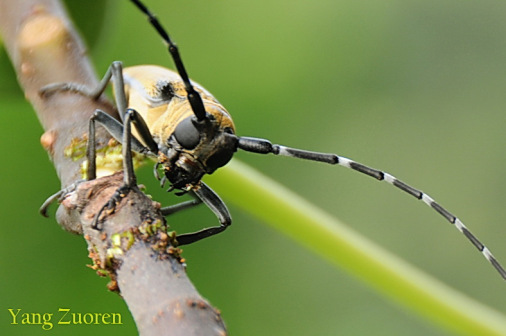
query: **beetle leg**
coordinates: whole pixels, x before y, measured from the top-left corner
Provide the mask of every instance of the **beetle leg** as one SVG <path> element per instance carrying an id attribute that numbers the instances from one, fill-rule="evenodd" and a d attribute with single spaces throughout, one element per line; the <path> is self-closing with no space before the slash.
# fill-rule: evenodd
<path id="1" fill-rule="evenodd" d="M 39 209 L 39 213 L 45 217 L 48 217 L 47 212 L 49 206 L 54 202 L 58 200 L 59 201 L 63 200 L 64 197 L 69 193 L 75 190 L 78 184 L 84 181 L 85 180 L 78 180 L 67 187 L 61 190 L 47 198 L 45 202 L 43 203 Z"/>
<path id="2" fill-rule="evenodd" d="M 102 207 L 95 216 L 92 222 L 91 227 L 96 230 L 101 230 L 100 223 L 101 225 L 101 220 L 100 218 L 103 211 L 107 209 L 115 209 L 115 208 L 121 201 L 124 197 L 126 197 L 131 189 L 131 187 L 125 184 L 123 186 L 119 187 L 111 197 L 107 203 L 102 206 Z"/>
<path id="3" fill-rule="evenodd" d="M 191 200 L 183 202 L 169 206 L 161 208 L 160 210 L 163 216 L 167 216 L 186 209 L 191 208 L 198 205 L 202 203 L 202 199 L 198 198 Z"/>
<path id="4" fill-rule="evenodd" d="M 95 121 L 97 121 L 103 125 L 109 132 L 109 133 L 119 141 L 121 141 L 121 135 L 123 132 L 123 125 L 108 114 L 100 110 L 96 110 L 94 114 L 90 119 L 89 124 L 89 130 L 86 155 L 88 163 L 86 175 L 86 180 L 92 180 L 96 178 L 96 154 L 95 131 Z M 75 189 L 75 186 L 81 181 L 78 181 L 67 187 L 61 190 L 47 198 L 45 202 L 40 207 L 39 211 L 44 217 L 48 217 L 47 212 L 49 206 L 54 202 L 58 200 L 59 201 L 68 193 Z M 147 150 L 137 139 L 133 138 L 132 140 L 134 149 L 147 151 Z"/>
<path id="5" fill-rule="evenodd" d="M 193 191 L 202 202 L 208 206 L 218 218 L 221 225 L 219 226 L 207 228 L 197 232 L 183 234 L 176 237 L 179 245 L 187 245 L 219 233 L 225 230 L 229 226 L 231 225 L 231 216 L 225 204 L 217 194 L 209 187 L 205 183 L 201 182 L 199 188 Z"/>
<path id="6" fill-rule="evenodd" d="M 124 173 L 123 185 L 116 190 L 109 200 L 98 212 L 94 218 L 92 224 L 92 228 L 99 230 L 100 216 L 105 209 L 114 209 L 121 201 L 125 197 L 126 197 L 131 189 L 136 186 L 136 179 L 133 165 L 131 148 L 132 150 L 132 141 L 133 137 L 131 133 L 131 124 L 135 110 L 130 109 L 126 111 L 124 122 L 122 126 L 123 131 L 121 143 L 122 142 L 123 167 Z M 119 124 L 114 118 L 110 117 L 113 120 Z M 106 115 L 103 111 L 101 115 Z"/>
<path id="7" fill-rule="evenodd" d="M 39 94 L 44 97 L 47 97 L 53 94 L 58 92 L 67 91 L 79 94 L 97 100 L 104 91 L 109 83 L 114 72 L 118 71 L 113 69 L 118 67 L 116 63 L 119 63 L 120 70 L 121 72 L 121 62 L 113 62 L 106 72 L 104 76 L 97 87 L 91 90 L 84 85 L 78 83 L 66 82 L 54 83 L 47 85 L 43 87 L 39 90 Z"/>
<path id="8" fill-rule="evenodd" d="M 124 88 L 123 69 L 121 61 L 114 61 L 107 70 L 104 76 L 97 87 L 93 89 L 90 89 L 84 85 L 77 83 L 67 82 L 69 83 L 54 83 L 44 86 L 39 90 L 39 94 L 43 97 L 47 97 L 58 92 L 64 92 L 66 91 L 76 93 L 92 99 L 97 100 L 103 93 L 111 80 L 115 89 L 114 91 L 116 106 L 122 120 L 124 120 L 128 104 Z"/>
<path id="9" fill-rule="evenodd" d="M 95 127 L 95 118 L 98 112 L 106 114 L 103 111 L 97 110 L 91 118 L 90 117 L 89 124 L 88 139 L 87 143 L 86 154 L 88 164 L 87 167 L 86 176 L 87 180 L 94 180 L 96 177 L 96 150 Z"/>
<path id="10" fill-rule="evenodd" d="M 108 114 L 100 110 L 96 110 L 90 121 L 90 124 L 96 121 L 103 125 L 106 129 L 118 142 L 123 143 L 124 125 L 116 119 Z M 132 135 L 130 137 L 131 149 L 136 152 L 146 154 L 150 151 L 155 154 L 158 150 L 158 147 L 154 148 L 148 148 L 143 145 L 137 138 Z M 143 135 L 144 133 L 140 131 L 135 123 L 137 129 L 142 137 L 142 141 L 149 142 L 149 140 L 146 141 Z M 146 127 L 147 133 L 154 144 L 154 141 Z M 141 117 L 136 113 L 139 118 Z M 90 128 L 91 131 L 91 125 Z"/>
<path id="11" fill-rule="evenodd" d="M 39 93 L 42 97 L 46 98 L 58 92 L 70 92 L 79 94 L 84 96 L 89 97 L 95 100 L 99 98 L 95 95 L 93 91 L 89 90 L 88 87 L 82 84 L 70 82 L 63 82 L 59 83 L 52 83 L 45 86 L 40 89 Z M 99 97 L 103 91 L 98 94 Z"/>
<path id="12" fill-rule="evenodd" d="M 145 121 L 141 115 L 137 111 L 133 109 L 127 109 L 126 113 L 130 115 L 130 118 L 134 125 L 142 141 L 144 142 L 151 153 L 157 155 L 159 150 L 158 145 L 155 141 Z M 131 138 L 135 138 L 132 135 Z"/>
<path id="13" fill-rule="evenodd" d="M 123 158 L 124 180 L 124 185 L 129 188 L 136 186 L 136 179 L 133 164 L 131 145 L 132 141 L 131 140 L 133 137 L 131 133 L 131 122 L 135 122 L 133 117 L 138 113 L 134 111 L 136 110 L 128 109 L 125 114 L 123 135 L 122 140 L 122 154 Z"/>

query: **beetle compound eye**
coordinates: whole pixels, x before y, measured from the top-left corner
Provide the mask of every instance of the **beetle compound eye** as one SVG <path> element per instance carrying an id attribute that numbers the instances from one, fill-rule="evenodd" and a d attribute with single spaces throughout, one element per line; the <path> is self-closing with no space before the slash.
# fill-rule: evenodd
<path id="1" fill-rule="evenodd" d="M 192 122 L 192 117 L 188 117 L 178 124 L 174 132 L 174 135 L 177 141 L 183 148 L 188 149 L 192 149 L 196 147 L 200 141 L 200 133 Z"/>
<path id="2" fill-rule="evenodd" d="M 234 154 L 237 149 L 238 139 L 236 136 L 230 134 L 229 132 L 233 133 L 233 131 L 230 127 L 224 130 L 223 138 L 220 145 L 220 149 L 218 150 L 206 160 L 206 165 L 208 168 L 208 172 L 210 173 L 219 168 L 225 165 L 230 161 Z"/>
<path id="3" fill-rule="evenodd" d="M 213 171 L 223 166 L 228 163 L 231 159 L 235 151 L 227 149 L 223 149 L 223 150 L 216 152 L 216 153 L 207 159 L 206 165 L 209 169 Z"/>

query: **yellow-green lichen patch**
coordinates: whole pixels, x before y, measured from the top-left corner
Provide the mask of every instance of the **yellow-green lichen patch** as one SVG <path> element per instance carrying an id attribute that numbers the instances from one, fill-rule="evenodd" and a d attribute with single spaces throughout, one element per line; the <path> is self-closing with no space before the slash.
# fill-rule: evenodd
<path id="1" fill-rule="evenodd" d="M 133 232 L 143 241 L 149 244 L 153 251 L 157 252 L 157 256 L 161 261 L 169 258 L 174 258 L 184 265 L 185 261 L 181 256 L 182 252 L 182 249 L 178 248 L 177 237 L 175 231 L 170 231 L 167 225 L 163 220 L 146 218 L 140 226 L 134 229 Z"/>
<path id="2" fill-rule="evenodd" d="M 119 142 L 112 138 L 105 145 L 97 144 L 96 155 L 96 176 L 99 177 L 107 176 L 123 169 L 123 161 L 122 146 Z M 79 138 L 72 139 L 70 144 L 64 149 L 64 155 L 74 161 L 85 158 L 81 165 L 81 174 L 84 180 L 87 178 L 87 172 L 88 162 L 86 159 L 86 152 L 88 139 L 86 134 Z M 134 152 L 132 152 L 132 157 L 135 170 L 136 169 L 144 164 L 148 161 L 148 156 Z"/>
<path id="3" fill-rule="evenodd" d="M 170 259 L 175 260 L 186 267 L 185 260 L 181 255 L 183 251 L 177 245 L 177 239 L 175 231 L 169 231 L 163 220 L 157 219 L 146 219 L 140 226 L 132 228 L 129 230 L 111 235 L 108 242 L 109 246 L 105 252 L 105 260 L 101 259 L 96 247 L 93 246 L 89 247 L 89 257 L 93 260 L 93 265 L 86 265 L 94 270 L 100 277 L 109 277 L 110 281 L 107 286 L 109 290 L 119 292 L 116 271 L 120 266 L 128 251 L 137 241 L 148 245 L 155 253 L 154 255 L 160 260 L 166 260 Z M 88 241 L 91 238 L 85 236 Z"/>
<path id="4" fill-rule="evenodd" d="M 102 277 L 110 277 L 111 279 L 115 278 L 115 275 L 109 261 L 108 261 L 104 264 L 101 259 L 96 247 L 92 246 L 94 247 L 89 247 L 89 254 L 88 256 L 92 259 L 93 263 L 92 265 L 88 265 L 86 266 L 92 269 L 96 272 L 96 274 Z M 89 237 L 86 239 L 89 240 Z"/>
<path id="5" fill-rule="evenodd" d="M 162 232 L 165 232 L 165 225 L 163 225 L 163 222 L 159 219 L 154 220 L 154 221 L 150 219 L 147 219 L 143 221 L 143 222 L 138 228 L 139 232 L 143 235 L 149 236 L 153 236 L 155 234 L 159 231 L 162 230 Z"/>
<path id="6" fill-rule="evenodd" d="M 64 156 L 73 160 L 74 161 L 76 161 L 84 157 L 85 157 L 86 153 L 87 143 L 87 135 L 82 136 L 84 137 L 78 138 L 73 138 L 70 143 L 64 150 Z"/>
<path id="7" fill-rule="evenodd" d="M 125 231 L 125 232 L 113 234 L 111 237 L 111 247 L 107 249 L 107 263 L 109 264 L 110 259 L 115 258 L 122 256 L 125 252 L 129 250 L 135 241 L 135 237 L 131 231 Z"/>

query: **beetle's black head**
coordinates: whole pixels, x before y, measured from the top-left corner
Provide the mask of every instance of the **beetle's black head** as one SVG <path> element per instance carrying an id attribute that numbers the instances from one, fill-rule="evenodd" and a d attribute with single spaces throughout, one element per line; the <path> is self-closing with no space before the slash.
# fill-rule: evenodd
<path id="1" fill-rule="evenodd" d="M 237 149 L 238 139 L 234 132 L 232 123 L 230 128 L 226 122 L 217 121 L 212 114 L 207 114 L 207 118 L 202 121 L 197 121 L 194 116 L 190 116 L 180 122 L 176 127 L 173 133 L 169 138 L 167 142 L 167 148 L 165 156 L 161 162 L 164 167 L 165 175 L 170 182 L 173 188 L 180 189 L 186 188 L 199 182 L 204 174 L 211 174 L 217 169 L 228 163 Z"/>

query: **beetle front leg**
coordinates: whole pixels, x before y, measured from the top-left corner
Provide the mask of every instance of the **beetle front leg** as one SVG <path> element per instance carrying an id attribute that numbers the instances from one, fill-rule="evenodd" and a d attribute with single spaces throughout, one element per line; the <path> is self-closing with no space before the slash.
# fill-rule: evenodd
<path id="1" fill-rule="evenodd" d="M 161 212 L 164 217 L 189 208 L 192 208 L 197 205 L 202 204 L 202 200 L 200 199 L 195 199 L 187 201 L 186 201 L 176 204 L 170 206 L 164 207 L 160 209 Z"/>
<path id="2" fill-rule="evenodd" d="M 76 190 L 77 186 L 82 182 L 84 182 L 84 180 L 78 180 L 69 186 L 48 197 L 44 203 L 43 203 L 39 209 L 39 213 L 43 216 L 45 217 L 49 217 L 47 213 L 47 211 L 49 207 L 52 203 L 56 201 L 60 202 L 64 199 L 66 195 Z"/>
<path id="3" fill-rule="evenodd" d="M 131 150 L 133 137 L 131 133 L 131 125 L 133 113 L 132 110 L 128 110 L 125 116 L 124 123 L 122 126 L 123 133 L 121 139 L 122 145 L 123 167 L 124 174 L 123 185 L 117 189 L 106 204 L 105 203 L 95 216 L 92 224 L 92 228 L 99 230 L 100 218 L 103 211 L 107 209 L 114 209 L 128 194 L 136 185 L 136 178 L 134 170 Z M 114 120 L 119 124 L 114 118 L 106 119 L 108 122 Z M 112 123 L 113 127 L 117 127 L 118 124 Z M 98 114 L 103 116 L 108 114 L 103 113 L 103 114 L 98 113 Z"/>
<path id="4" fill-rule="evenodd" d="M 228 209 L 225 204 L 215 192 L 202 181 L 199 188 L 194 190 L 193 191 L 201 201 L 209 207 L 218 218 L 221 225 L 219 226 L 207 228 L 197 232 L 189 233 L 176 236 L 179 245 L 187 245 L 222 232 L 231 225 L 232 220 Z"/>
<path id="5" fill-rule="evenodd" d="M 108 114 L 100 110 L 96 110 L 89 122 L 88 137 L 86 152 L 86 157 L 88 162 L 86 174 L 86 180 L 94 180 L 96 177 L 96 145 L 95 132 L 96 128 L 95 121 L 97 121 L 105 127 L 113 137 L 121 139 L 121 135 L 123 132 L 123 125 Z M 44 202 L 39 209 L 39 211 L 44 217 L 48 217 L 47 212 L 48 208 L 53 202 L 58 201 L 60 202 L 65 196 L 67 194 L 74 190 L 79 183 L 84 180 L 80 180 L 50 196 Z M 133 146 L 135 147 L 139 146 L 143 147 L 137 139 L 134 140 L 138 142 Z M 55 87 L 61 84 L 66 84 L 64 83 L 58 83 L 53 86 Z"/>

